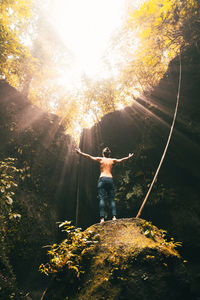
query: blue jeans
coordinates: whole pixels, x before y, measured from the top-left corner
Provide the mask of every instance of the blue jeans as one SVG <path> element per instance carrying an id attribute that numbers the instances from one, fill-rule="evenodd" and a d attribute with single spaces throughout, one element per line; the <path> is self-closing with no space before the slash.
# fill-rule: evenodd
<path id="1" fill-rule="evenodd" d="M 98 183 L 98 192 L 100 211 L 100 216 L 101 218 L 104 217 L 104 213 L 105 203 L 106 194 L 108 195 L 108 199 L 109 199 L 112 212 L 112 216 L 116 216 L 116 207 L 114 199 L 114 189 L 113 178 L 111 177 L 100 177 Z"/>

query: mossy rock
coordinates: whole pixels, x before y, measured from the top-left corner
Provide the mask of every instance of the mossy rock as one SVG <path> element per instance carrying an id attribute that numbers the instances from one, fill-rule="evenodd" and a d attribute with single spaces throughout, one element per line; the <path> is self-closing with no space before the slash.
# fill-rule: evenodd
<path id="1" fill-rule="evenodd" d="M 84 275 L 77 286 L 71 284 L 66 281 L 67 275 L 64 270 L 62 275 L 53 280 L 42 299 L 61 300 L 67 299 L 72 300 L 98 300 L 102 299 L 115 300 L 129 299 L 140 300 L 150 300 L 167 299 L 175 300 L 192 299 L 187 273 L 182 259 L 175 249 L 173 242 L 166 242 L 163 237 L 162 232 L 158 228 L 143 220 L 132 218 L 130 219 L 122 219 L 115 221 L 108 221 L 102 224 L 96 224 L 88 228 L 86 231 L 91 231 L 99 235 L 99 241 Z"/>

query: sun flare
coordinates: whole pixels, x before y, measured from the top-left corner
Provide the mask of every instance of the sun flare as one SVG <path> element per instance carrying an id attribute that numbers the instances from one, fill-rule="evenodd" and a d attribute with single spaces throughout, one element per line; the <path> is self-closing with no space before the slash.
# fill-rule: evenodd
<path id="1" fill-rule="evenodd" d="M 52 0 L 48 2 L 48 7 L 46 13 L 48 17 L 49 21 L 56 30 L 66 47 L 72 53 L 72 59 L 70 69 L 70 78 L 75 80 L 83 74 L 87 75 L 89 78 L 99 74 L 103 75 L 105 71 L 103 65 L 102 57 L 108 45 L 110 39 L 113 33 L 122 23 L 126 5 L 126 0 Z M 66 69 L 65 74 L 63 78 L 69 79 Z"/>

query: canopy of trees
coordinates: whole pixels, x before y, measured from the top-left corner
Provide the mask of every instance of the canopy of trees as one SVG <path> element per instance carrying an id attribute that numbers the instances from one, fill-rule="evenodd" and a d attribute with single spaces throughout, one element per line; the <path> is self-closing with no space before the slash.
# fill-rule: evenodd
<path id="1" fill-rule="evenodd" d="M 83 75 L 81 87 L 74 90 L 69 88 L 59 80 L 64 66 L 68 66 L 72 58 L 71 54 L 57 34 L 53 27 L 48 23 L 44 13 L 45 5 L 48 5 L 48 1 L 44 1 L 44 10 L 40 9 L 37 0 L 18 1 L 4 0 L 0 2 L 1 20 L 0 25 L 1 30 L 0 77 L 6 80 L 25 94 L 33 103 L 47 111 L 58 114 L 61 122 L 66 128 L 67 132 L 76 135 L 80 132 L 81 128 L 94 124 L 106 113 L 119 109 L 131 103 L 138 94 L 152 88 L 162 77 L 166 70 L 171 59 L 183 48 L 190 44 L 194 44 L 200 52 L 199 40 L 200 22 L 200 4 L 198 0 L 164 0 L 154 0 L 144 1 L 142 5 L 136 9 L 134 3 L 130 1 L 123 27 L 114 37 L 104 58 L 105 68 L 116 69 L 114 78 L 90 79 Z M 116 57 L 114 63 L 112 57 Z"/>
<path id="2" fill-rule="evenodd" d="M 33 5 L 31 0 L 24 1 L 24 0 L 13 1 L 11 0 L 2 0 L 0 3 L 0 47 L 0 78 L 5 79 L 15 87 L 21 90 L 25 87 L 27 83 L 27 79 L 36 71 L 37 62 L 31 54 L 31 52 L 28 46 L 31 40 L 30 34 L 32 34 L 34 29 L 33 24 L 29 22 L 33 16 L 32 5 Z"/>

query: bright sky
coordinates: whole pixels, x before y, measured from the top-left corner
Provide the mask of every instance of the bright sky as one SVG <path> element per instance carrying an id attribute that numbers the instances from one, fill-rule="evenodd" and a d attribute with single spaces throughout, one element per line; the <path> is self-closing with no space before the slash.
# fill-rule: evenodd
<path id="1" fill-rule="evenodd" d="M 81 74 L 85 73 L 87 76 L 92 77 L 97 74 L 101 74 L 105 72 L 103 67 L 102 56 L 108 45 L 110 39 L 113 33 L 122 23 L 127 0 L 49 0 L 48 9 L 47 13 L 49 20 L 56 29 L 66 46 L 72 54 L 72 72 L 70 72 L 70 78 L 77 79 Z M 67 75 L 65 72 L 66 80 L 67 82 Z"/>

